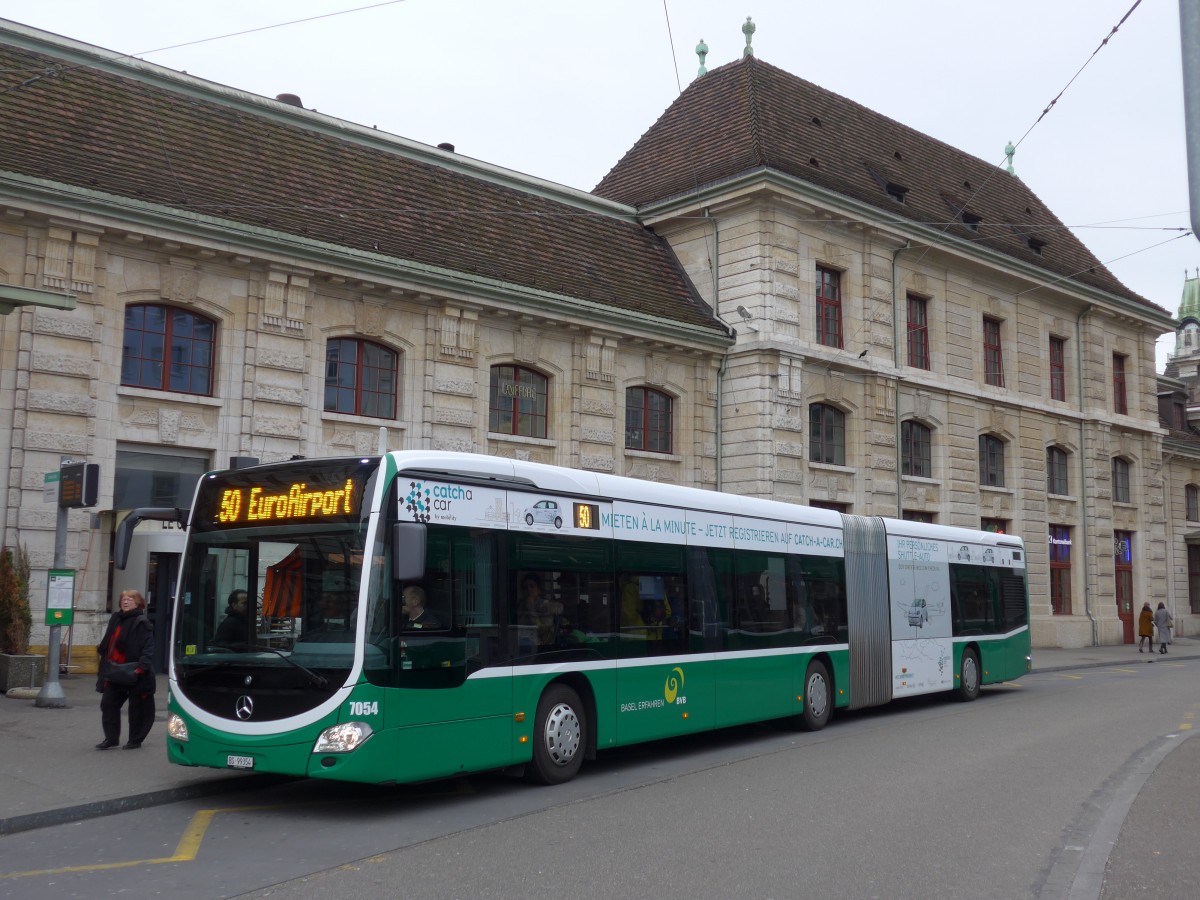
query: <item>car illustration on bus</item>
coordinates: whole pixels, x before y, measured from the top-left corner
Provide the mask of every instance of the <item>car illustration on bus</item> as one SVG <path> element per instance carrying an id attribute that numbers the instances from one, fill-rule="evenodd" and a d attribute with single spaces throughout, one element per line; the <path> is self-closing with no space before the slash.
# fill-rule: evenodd
<path id="1" fill-rule="evenodd" d="M 535 524 L 553 524 L 555 528 L 562 528 L 562 516 L 557 501 L 551 500 L 543 500 L 526 509 L 524 517 L 527 525 L 531 526 Z"/>
<path id="2" fill-rule="evenodd" d="M 908 611 L 908 622 L 910 626 L 917 627 L 922 627 L 924 623 L 928 621 L 929 615 L 925 598 L 915 598 Z"/>

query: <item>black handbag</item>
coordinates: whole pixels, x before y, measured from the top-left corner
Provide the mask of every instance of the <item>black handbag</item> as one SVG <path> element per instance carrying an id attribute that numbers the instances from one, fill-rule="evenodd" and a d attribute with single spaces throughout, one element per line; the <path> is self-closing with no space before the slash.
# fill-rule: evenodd
<path id="1" fill-rule="evenodd" d="M 107 663 L 105 675 L 106 680 L 115 685 L 122 686 L 132 686 L 138 682 L 137 662 L 115 663 Z"/>

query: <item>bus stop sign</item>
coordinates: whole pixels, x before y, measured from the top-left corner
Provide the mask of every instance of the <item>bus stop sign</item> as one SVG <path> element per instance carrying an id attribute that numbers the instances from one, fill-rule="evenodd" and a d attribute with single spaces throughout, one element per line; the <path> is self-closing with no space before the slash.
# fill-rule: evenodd
<path id="1" fill-rule="evenodd" d="M 62 466 L 60 470 L 58 504 L 59 508 L 82 508 L 95 506 L 97 502 L 99 475 L 99 465 L 94 463 L 73 463 Z"/>

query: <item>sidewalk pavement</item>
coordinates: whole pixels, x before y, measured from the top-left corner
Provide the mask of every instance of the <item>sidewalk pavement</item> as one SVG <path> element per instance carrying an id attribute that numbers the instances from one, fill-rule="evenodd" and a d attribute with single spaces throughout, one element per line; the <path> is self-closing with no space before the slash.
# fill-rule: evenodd
<path id="1" fill-rule="evenodd" d="M 276 776 L 176 766 L 167 762 L 165 747 L 165 709 L 167 678 L 158 676 L 157 715 L 153 730 L 142 749 L 96 751 L 93 746 L 102 739 L 98 694 L 94 691 L 95 675 L 60 676 L 65 706 L 57 708 L 35 706 L 38 689 L 17 689 L 0 698 L 0 836 L 187 799 L 248 789 L 276 781 Z M 1134 645 L 1120 645 L 1074 649 L 1034 649 L 1033 672 L 1042 672 L 1162 660 L 1160 654 L 1139 655 Z M 1166 659 L 1200 658 L 1200 638 L 1177 638 Z M 127 722 L 122 710 L 122 742 Z"/>

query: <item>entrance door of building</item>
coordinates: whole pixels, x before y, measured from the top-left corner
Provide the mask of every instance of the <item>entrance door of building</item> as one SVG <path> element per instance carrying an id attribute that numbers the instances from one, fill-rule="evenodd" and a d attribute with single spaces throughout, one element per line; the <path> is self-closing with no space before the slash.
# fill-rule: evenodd
<path id="1" fill-rule="evenodd" d="M 1115 588 L 1118 616 L 1122 624 L 1123 640 L 1127 645 L 1135 642 L 1134 620 L 1135 616 L 1133 590 L 1132 539 L 1134 533 L 1126 531 L 1115 531 L 1114 536 Z"/>
<path id="2" fill-rule="evenodd" d="M 155 642 L 154 663 L 156 672 L 162 673 L 166 671 L 167 659 L 167 650 L 171 626 L 170 615 L 178 574 L 180 557 L 178 553 L 152 551 L 148 554 L 147 575 L 147 612 L 154 629 Z"/>

